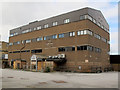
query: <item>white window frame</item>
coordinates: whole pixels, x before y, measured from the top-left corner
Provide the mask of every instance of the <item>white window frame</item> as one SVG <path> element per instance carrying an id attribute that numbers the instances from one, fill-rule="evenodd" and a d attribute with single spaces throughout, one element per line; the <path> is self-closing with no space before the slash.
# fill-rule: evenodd
<path id="1" fill-rule="evenodd" d="M 48 28 L 48 24 L 46 24 L 45 23 L 44 28 Z"/>
<path id="2" fill-rule="evenodd" d="M 42 41 L 43 39 L 44 38 L 41 37 L 37 38 L 37 41 Z"/>
<path id="3" fill-rule="evenodd" d="M 27 42 L 25 43 L 30 43 L 32 41 L 29 39 L 25 41 Z"/>
<path id="4" fill-rule="evenodd" d="M 52 25 L 54 26 L 57 26 L 58 24 L 57 20 L 55 23 L 54 21 Z"/>
<path id="5" fill-rule="evenodd" d="M 70 19 L 68 18 L 64 20 L 64 23 L 69 23 L 70 21 Z"/>

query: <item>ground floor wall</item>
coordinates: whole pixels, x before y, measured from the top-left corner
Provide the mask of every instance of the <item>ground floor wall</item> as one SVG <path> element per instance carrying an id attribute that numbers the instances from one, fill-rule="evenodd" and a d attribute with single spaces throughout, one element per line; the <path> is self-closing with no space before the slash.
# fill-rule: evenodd
<path id="1" fill-rule="evenodd" d="M 96 53 L 88 51 L 77 51 L 61 52 L 56 52 L 53 50 L 54 52 L 52 53 L 51 51 L 47 50 L 48 52 L 39 53 L 42 55 L 42 54 L 48 56 L 56 55 L 61 54 L 65 54 L 66 61 L 65 63 L 57 64 L 56 63 L 53 65 L 55 69 L 56 70 L 60 69 L 62 71 L 63 69 L 63 71 L 67 70 L 71 71 L 84 72 L 90 72 L 91 68 L 94 67 L 101 67 L 103 71 L 105 69 L 103 68 L 109 67 L 110 63 L 109 59 L 109 55 L 108 54 L 103 52 L 104 53 Z M 27 65 L 30 69 L 31 61 L 30 59 L 32 55 L 30 52 L 26 52 L 26 53 L 21 55 L 21 59 L 27 60 L 26 61 L 26 67 Z M 11 59 L 15 59 L 19 58 L 19 54 L 15 53 L 15 54 L 13 53 L 11 54 L 9 54 L 9 61 L 13 60 Z M 41 70 L 41 62 L 38 62 L 38 70 Z M 24 66 L 19 67 L 21 68 Z M 54 49 L 53 47 L 52 49 Z M 15 65 L 14 67 L 16 67 Z"/>

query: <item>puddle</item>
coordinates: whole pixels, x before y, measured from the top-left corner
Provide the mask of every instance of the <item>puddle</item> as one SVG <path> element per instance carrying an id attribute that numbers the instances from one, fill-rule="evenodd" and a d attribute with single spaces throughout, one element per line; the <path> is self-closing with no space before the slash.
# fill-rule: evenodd
<path id="1" fill-rule="evenodd" d="M 58 83 L 68 83 L 66 81 L 58 80 L 60 81 L 52 80 L 53 82 Z"/>

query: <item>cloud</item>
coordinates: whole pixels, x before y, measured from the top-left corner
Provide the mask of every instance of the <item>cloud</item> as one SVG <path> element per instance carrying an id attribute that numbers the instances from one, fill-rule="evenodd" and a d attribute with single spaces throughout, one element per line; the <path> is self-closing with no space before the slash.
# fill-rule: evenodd
<path id="1" fill-rule="evenodd" d="M 111 41 L 110 48 L 110 52 L 111 54 L 115 54 L 118 53 L 118 32 L 111 32 L 110 35 L 110 41 L 111 39 L 110 43 Z"/>

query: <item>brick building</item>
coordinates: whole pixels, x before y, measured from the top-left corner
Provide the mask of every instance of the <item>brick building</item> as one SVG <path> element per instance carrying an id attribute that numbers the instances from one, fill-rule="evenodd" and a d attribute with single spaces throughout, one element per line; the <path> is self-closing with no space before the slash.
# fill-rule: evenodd
<path id="1" fill-rule="evenodd" d="M 3 41 L 0 41 L 0 63 L 2 66 L 2 68 L 6 68 L 9 67 L 8 62 L 8 43 Z"/>
<path id="2" fill-rule="evenodd" d="M 13 60 L 20 59 L 25 60 L 27 65 L 31 65 L 31 58 L 33 54 L 37 54 L 44 55 L 48 56 L 50 58 L 46 58 L 46 60 L 53 60 L 56 65 L 56 68 L 62 70 L 66 70 L 82 72 L 88 72 L 90 71 L 92 67 L 99 67 L 103 69 L 106 67 L 108 67 L 110 63 L 109 58 L 110 45 L 109 42 L 109 26 L 103 15 L 101 11 L 90 8 L 86 7 L 88 8 L 84 8 L 74 11 L 70 12 L 56 16 L 43 20 L 39 21 L 31 22 L 29 24 L 10 30 L 9 45 L 9 57 L 10 67 Z M 65 56 L 62 58 L 64 58 L 63 62 L 60 59 L 61 55 Z M 57 61 L 61 61 L 60 63 L 55 62 Z"/>

